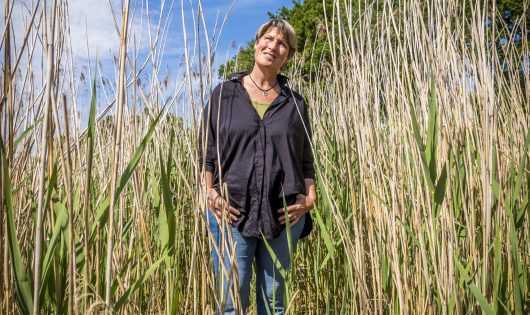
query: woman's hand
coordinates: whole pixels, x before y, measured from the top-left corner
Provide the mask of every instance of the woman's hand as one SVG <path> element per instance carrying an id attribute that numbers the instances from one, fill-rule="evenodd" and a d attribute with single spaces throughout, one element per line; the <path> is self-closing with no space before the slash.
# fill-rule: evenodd
<path id="1" fill-rule="evenodd" d="M 313 197 L 302 194 L 298 194 L 296 200 L 295 204 L 291 205 L 286 208 L 282 208 L 278 210 L 278 214 L 283 214 L 279 219 L 280 224 L 285 224 L 288 215 L 290 224 L 292 225 L 297 224 L 301 217 L 302 217 L 308 212 L 312 209 L 315 201 Z"/>
<path id="2" fill-rule="evenodd" d="M 212 210 L 219 223 L 221 220 L 223 212 L 224 213 L 228 214 L 232 222 L 236 222 L 240 215 L 240 211 L 235 208 L 229 205 L 223 197 L 213 188 L 208 188 L 208 200 L 209 206 Z"/>

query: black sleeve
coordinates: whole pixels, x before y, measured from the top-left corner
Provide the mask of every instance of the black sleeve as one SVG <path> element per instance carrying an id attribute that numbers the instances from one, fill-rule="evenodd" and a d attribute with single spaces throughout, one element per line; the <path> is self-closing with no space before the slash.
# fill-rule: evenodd
<path id="1" fill-rule="evenodd" d="M 203 169 L 204 164 L 204 170 L 214 173 L 217 161 L 216 146 L 216 119 L 215 119 L 218 106 L 218 99 L 217 95 L 218 89 L 216 88 L 211 94 L 209 102 L 204 108 L 201 114 L 201 126 L 199 132 L 199 165 L 201 172 Z"/>
<path id="2" fill-rule="evenodd" d="M 314 163 L 314 159 L 313 152 L 311 144 L 312 140 L 312 132 L 309 120 L 308 113 L 307 105 L 304 99 L 303 101 L 303 111 L 302 116 L 306 131 L 304 139 L 303 157 L 302 164 L 302 168 L 303 174 L 305 179 L 311 179 L 315 180 Z"/>

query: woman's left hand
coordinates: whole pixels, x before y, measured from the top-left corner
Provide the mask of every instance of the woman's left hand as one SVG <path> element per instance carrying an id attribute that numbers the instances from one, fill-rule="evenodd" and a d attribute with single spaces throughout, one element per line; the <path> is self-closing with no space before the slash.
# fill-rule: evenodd
<path id="1" fill-rule="evenodd" d="M 279 217 L 280 224 L 286 224 L 287 215 L 291 225 L 297 224 L 301 217 L 302 217 L 313 208 L 314 202 L 314 198 L 307 196 L 303 194 L 298 194 L 296 200 L 295 204 L 288 206 L 285 210 L 285 208 L 278 209 L 278 213 L 283 215 Z"/>

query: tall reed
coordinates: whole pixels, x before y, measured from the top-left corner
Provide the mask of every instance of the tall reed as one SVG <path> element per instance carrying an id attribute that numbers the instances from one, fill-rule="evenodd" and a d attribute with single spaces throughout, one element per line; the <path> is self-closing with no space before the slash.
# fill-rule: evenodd
<path id="1" fill-rule="evenodd" d="M 528 37 L 499 44 L 501 34 L 527 33 L 526 15 L 512 27 L 490 28 L 483 21 L 499 13 L 487 2 L 416 0 L 360 2 L 333 0 L 334 8 L 319 19 L 329 48 L 330 60 L 314 55 L 319 62 L 310 83 L 302 81 L 302 57 L 296 57 L 290 75 L 290 86 L 304 95 L 310 111 L 319 200 L 312 214 L 316 226 L 309 238 L 300 242 L 288 278 L 288 314 L 529 313 L 530 309 L 529 283 L 530 271 L 529 187 L 530 103 Z M 68 1 L 35 1 L 28 10 L 25 30 L 12 33 L 13 2 L 7 0 L 3 13 L 6 27 L 0 46 L 4 56 L 0 113 L 2 198 L 0 242 L 2 246 L 1 313 L 56 313 L 213 314 L 226 303 L 227 293 L 237 299 L 237 291 L 219 293 L 209 253 L 235 245 L 227 238 L 221 247 L 213 246 L 205 219 L 206 196 L 197 160 L 200 110 L 216 82 L 212 62 L 228 12 L 208 30 L 202 4 L 188 1 L 162 1 L 160 12 L 149 11 L 149 1 L 125 1 L 115 19 L 119 38 L 115 85 L 97 64 L 89 80 L 79 80 L 68 31 Z M 183 25 L 185 56 L 175 83 L 163 77 L 164 53 L 170 22 Z M 149 17 L 146 38 L 134 32 L 131 24 L 142 15 Z M 74 120 L 78 108 L 87 108 L 88 117 Z M 238 278 L 223 265 L 220 272 L 235 282 Z M 91 95 L 86 100 L 77 93 L 87 87 Z M 147 54 L 139 54 L 139 48 L 148 46 Z"/>

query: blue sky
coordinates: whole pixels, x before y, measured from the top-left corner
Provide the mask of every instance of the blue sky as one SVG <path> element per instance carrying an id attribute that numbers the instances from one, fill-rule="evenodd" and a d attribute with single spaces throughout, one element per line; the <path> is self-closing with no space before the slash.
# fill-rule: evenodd
<path id="1" fill-rule="evenodd" d="M 73 66 L 73 77 L 76 88 L 75 97 L 80 103 L 80 113 L 83 121 L 87 113 L 87 106 L 90 96 L 90 86 L 96 59 L 99 61 L 98 97 L 102 105 L 113 99 L 116 80 L 116 63 L 119 46 L 119 39 L 117 27 L 121 27 L 121 16 L 122 0 L 68 0 L 68 12 L 69 40 L 65 51 L 61 57 L 65 67 Z M 171 0 L 131 0 L 129 53 L 131 57 L 134 46 L 138 52 L 137 64 L 144 64 L 150 50 L 150 42 L 155 41 L 157 24 L 167 25 L 166 31 L 159 38 L 163 43 L 157 46 L 164 48 L 157 51 L 156 62 L 159 70 L 157 74 L 153 73 L 150 59 L 140 77 L 143 82 L 168 78 L 168 89 L 163 94 L 173 94 L 182 78 L 184 67 L 182 62 L 184 53 L 183 26 L 181 0 L 174 0 L 172 8 Z M 260 25 L 268 20 L 268 12 L 276 13 L 282 6 L 293 7 L 292 0 L 202 0 L 205 22 L 209 38 L 213 37 L 214 27 L 217 18 L 217 34 L 225 16 L 233 3 L 233 8 L 224 25 L 220 36 L 215 36 L 217 45 L 213 67 L 214 71 L 254 37 L 255 32 Z M 14 0 L 13 21 L 15 47 L 20 47 L 35 0 Z M 186 21 L 188 49 L 192 53 L 195 39 L 193 18 L 197 16 L 198 0 L 184 0 L 184 20 Z M 33 60 L 35 64 L 32 68 L 37 85 L 42 85 L 46 65 L 39 62 L 43 60 L 41 43 L 37 40 Z M 206 42 L 204 36 L 205 32 L 201 21 L 201 49 L 205 52 Z M 21 69 L 27 68 L 27 59 L 21 58 Z M 197 69 L 198 59 L 195 55 L 193 67 Z M 65 85 L 65 93 L 71 92 L 70 85 Z M 0 28 L 4 29 L 4 22 L 2 18 Z M 111 13 L 115 13 L 116 21 Z"/>
<path id="2" fill-rule="evenodd" d="M 247 42 L 253 38 L 256 30 L 263 23 L 268 20 L 268 12 L 276 13 L 282 6 L 292 7 L 293 3 L 292 0 L 238 0 L 234 2 L 225 0 L 203 0 L 202 3 L 208 32 L 211 39 L 214 28 L 217 19 L 217 29 L 219 29 L 226 13 L 229 12 L 231 6 L 234 4 L 224 25 L 220 36 L 218 39 L 218 45 L 216 50 L 215 65 L 216 67 L 235 54 L 238 48 L 246 46 Z M 171 33 L 176 34 L 173 38 L 168 39 L 168 44 L 166 48 L 170 52 L 167 56 L 170 64 L 173 58 L 179 58 L 183 54 L 181 40 L 182 29 L 181 10 L 181 4 L 179 0 L 172 10 L 175 15 L 172 20 L 171 29 Z M 185 4 L 185 18 L 189 29 L 192 29 L 192 16 L 197 15 L 197 2 L 192 0 L 193 10 L 189 0 Z M 157 9 L 160 9 L 159 0 L 150 0 L 154 7 L 158 4 Z M 188 31 L 188 41 L 192 34 Z M 205 32 L 202 28 L 200 32 Z"/>
<path id="3" fill-rule="evenodd" d="M 235 41 L 238 46 L 243 45 L 254 37 L 255 32 L 261 24 L 268 20 L 268 12 L 276 13 L 282 6 L 292 7 L 292 0 L 240 0 L 235 2 L 232 12 L 224 26 L 224 30 L 221 35 L 221 39 L 219 47 L 222 51 L 228 49 L 230 42 Z M 207 19 L 213 23 L 217 11 L 225 13 L 231 4 L 231 1 L 223 1 L 207 0 L 203 2 Z"/>
<path id="4" fill-rule="evenodd" d="M 175 0 L 171 8 L 171 0 L 162 1 L 158 0 L 131 0 L 131 37 L 136 39 L 139 52 L 139 63 L 146 59 L 149 51 L 149 37 L 154 38 L 154 33 L 160 20 L 164 26 L 165 19 L 169 17 L 166 35 L 162 37 L 164 41 L 163 52 L 157 58 L 160 65 L 159 77 L 161 81 L 166 75 L 170 82 L 180 82 L 184 69 L 182 62 L 184 53 L 183 17 L 186 25 L 188 48 L 192 55 L 195 39 L 194 27 L 197 23 L 198 0 L 184 0 L 184 18 L 182 14 L 182 1 Z M 268 20 L 268 12 L 276 13 L 282 6 L 293 7 L 293 0 L 202 0 L 206 29 L 212 45 L 216 45 L 213 68 L 215 72 L 221 63 L 235 55 L 239 47 L 244 47 L 254 36 L 255 32 L 260 25 Z M 97 53 L 100 63 L 100 69 L 111 84 L 116 81 L 114 77 L 115 61 L 119 45 L 119 40 L 114 24 L 108 0 L 70 0 L 69 3 L 73 50 L 76 55 L 78 70 L 90 73 Z M 201 20 L 200 33 L 201 48 L 204 54 L 206 48 L 205 31 Z M 115 14 L 120 15 L 121 0 L 110 0 Z M 142 80 L 148 80 L 152 76 L 149 64 Z M 229 14 L 219 35 L 220 28 L 227 13 Z M 117 24 L 121 25 L 119 16 Z M 197 65 L 196 57 L 193 66 Z M 130 50 L 135 45 L 129 45 Z"/>
<path id="5" fill-rule="evenodd" d="M 110 62 L 109 69 L 117 54 L 119 46 L 119 39 L 115 24 L 121 26 L 120 15 L 122 0 L 68 0 L 71 49 L 77 69 L 92 68 L 97 55 L 102 65 Z M 208 33 L 212 37 L 215 23 L 217 18 L 219 29 L 225 15 L 233 4 L 233 8 L 223 28 L 216 51 L 216 64 L 220 64 L 227 56 L 232 57 L 236 51 L 232 46 L 239 47 L 245 46 L 248 41 L 252 39 L 257 28 L 268 19 L 268 12 L 276 12 L 283 6 L 292 7 L 292 0 L 202 0 L 203 9 Z M 158 23 L 159 15 L 164 20 L 169 14 L 168 30 L 164 46 L 163 63 L 172 68 L 180 59 L 184 52 L 182 23 L 181 0 L 174 0 L 173 7 L 169 8 L 172 0 L 131 0 L 131 32 L 136 40 L 140 56 L 149 50 L 149 25 L 151 29 L 151 39 Z M 36 0 L 15 0 L 13 18 L 15 33 L 15 41 L 20 42 L 27 27 L 26 23 Z M 192 46 L 194 38 L 192 18 L 197 15 L 198 0 L 184 0 L 184 16 L 188 30 L 188 43 Z M 39 53 L 40 47 L 36 47 L 36 60 L 40 57 Z M 116 23 L 112 15 L 112 10 L 116 15 Z M 202 41 L 202 48 L 205 48 L 204 37 Z M 2 19 L 0 27 L 5 27 Z M 201 24 L 201 31 L 203 36 L 204 32 Z"/>

